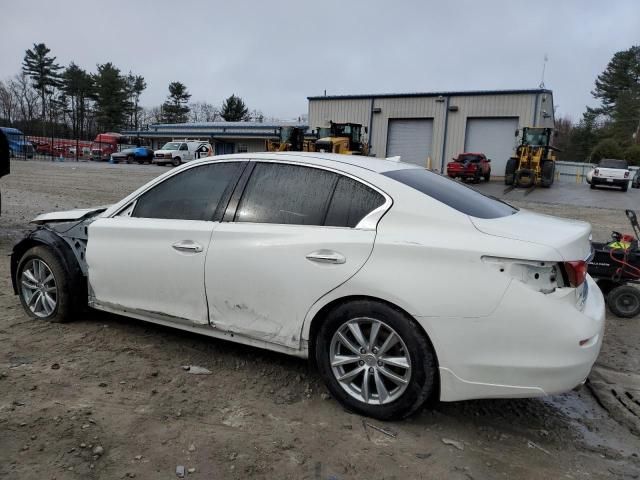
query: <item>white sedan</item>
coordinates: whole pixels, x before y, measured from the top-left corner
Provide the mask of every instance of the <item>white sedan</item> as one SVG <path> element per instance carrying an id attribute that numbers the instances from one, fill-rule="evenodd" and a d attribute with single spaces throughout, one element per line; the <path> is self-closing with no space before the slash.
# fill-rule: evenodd
<path id="1" fill-rule="evenodd" d="M 425 169 L 396 161 L 329 154 L 283 152 L 218 156 L 192 162 L 165 173 L 109 208 L 44 214 L 34 220 L 38 227 L 13 248 L 12 261 L 13 286 L 28 316 L 60 322 L 82 314 L 89 307 L 314 360 L 333 397 L 354 411 L 381 419 L 401 418 L 415 412 L 430 396 L 445 401 L 495 397 L 534 397 L 566 391 L 584 382 L 598 354 L 603 337 L 604 303 L 602 294 L 587 273 L 590 225 L 520 210 Z"/>

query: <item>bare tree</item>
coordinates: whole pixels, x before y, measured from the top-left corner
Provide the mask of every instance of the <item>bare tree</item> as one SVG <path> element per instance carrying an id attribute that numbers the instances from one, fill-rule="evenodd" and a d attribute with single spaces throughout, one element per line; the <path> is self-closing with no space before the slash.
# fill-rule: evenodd
<path id="1" fill-rule="evenodd" d="M 207 102 L 195 102 L 190 105 L 191 111 L 189 121 L 194 122 L 212 122 L 216 121 L 220 119 L 220 113 L 217 107 Z"/>
<path id="2" fill-rule="evenodd" d="M 38 110 L 40 98 L 39 92 L 34 88 L 32 86 L 29 77 L 22 71 L 7 83 L 12 93 L 17 100 L 20 111 L 20 119 L 27 122 L 31 122 L 35 120 L 35 115 Z"/>
<path id="3" fill-rule="evenodd" d="M 9 87 L 4 82 L 0 81 L 0 117 L 6 121 L 11 125 L 15 119 L 15 115 L 17 108 L 17 99 Z"/>

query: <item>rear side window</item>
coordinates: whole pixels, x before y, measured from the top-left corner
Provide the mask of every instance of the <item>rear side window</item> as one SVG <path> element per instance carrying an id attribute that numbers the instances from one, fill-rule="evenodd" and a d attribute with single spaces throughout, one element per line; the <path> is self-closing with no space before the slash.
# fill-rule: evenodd
<path id="1" fill-rule="evenodd" d="M 323 225 L 330 197 L 337 177 L 334 173 L 319 169 L 294 165 L 271 163 L 257 163 L 248 182 L 237 210 L 235 221 L 240 222 L 309 225 Z"/>
<path id="2" fill-rule="evenodd" d="M 384 175 L 419 191 L 469 216 L 488 219 L 504 217 L 516 213 L 517 209 L 497 199 L 482 194 L 475 190 L 460 183 L 424 169 L 401 169 L 382 173 Z"/>
<path id="3" fill-rule="evenodd" d="M 369 213 L 384 204 L 385 198 L 379 193 L 367 186 L 357 181 L 347 177 L 341 176 L 336 185 L 327 214 L 325 224 L 327 226 L 354 227 Z"/>
<path id="4" fill-rule="evenodd" d="M 209 164 L 189 169 L 167 179 L 139 197 L 131 217 L 148 218 L 211 221 L 220 218 L 222 209 L 224 209 L 244 165 L 241 161 Z"/>

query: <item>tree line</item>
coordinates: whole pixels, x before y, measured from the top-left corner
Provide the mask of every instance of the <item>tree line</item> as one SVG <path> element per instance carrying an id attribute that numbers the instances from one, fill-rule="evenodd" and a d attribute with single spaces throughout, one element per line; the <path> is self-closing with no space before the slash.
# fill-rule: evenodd
<path id="1" fill-rule="evenodd" d="M 574 124 L 569 117 L 556 119 L 556 130 L 558 134 L 555 144 L 561 151 L 558 156 L 564 160 L 596 162 L 603 158 L 612 158 L 625 159 L 632 164 L 640 166 L 640 46 L 632 46 L 631 48 L 615 53 L 603 72 L 596 78 L 592 96 L 600 102 L 596 108 L 587 107 L 580 120 Z"/>
<path id="2" fill-rule="evenodd" d="M 96 72 L 89 72 L 72 62 L 66 67 L 61 66 L 44 43 L 38 43 L 25 51 L 21 71 L 12 78 L 0 82 L 0 125 L 5 126 L 14 126 L 29 134 L 48 136 L 70 136 L 89 139 L 101 132 L 141 129 L 151 123 L 171 123 L 224 121 L 263 121 L 264 117 L 257 109 L 250 111 L 242 99 L 234 94 L 229 97 L 218 107 L 206 102 L 190 102 L 191 96 L 183 83 L 177 81 L 169 83 L 167 99 L 162 105 L 146 108 L 140 105 L 140 97 L 147 87 L 145 77 L 131 73 L 124 73 L 111 62 L 96 65 Z"/>

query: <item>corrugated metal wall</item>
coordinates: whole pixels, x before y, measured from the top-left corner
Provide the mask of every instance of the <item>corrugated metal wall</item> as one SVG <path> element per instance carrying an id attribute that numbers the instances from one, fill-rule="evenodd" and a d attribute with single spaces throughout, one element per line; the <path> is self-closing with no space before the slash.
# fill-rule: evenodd
<path id="1" fill-rule="evenodd" d="M 311 128 L 327 126 L 329 121 L 360 123 L 369 127 L 369 136 L 373 154 L 379 157 L 388 156 L 386 151 L 389 119 L 401 119 L 418 118 L 433 119 L 433 145 L 431 155 L 433 168 L 439 169 L 452 157 L 464 150 L 467 117 L 519 117 L 518 128 L 525 126 L 553 126 L 553 99 L 551 93 L 531 93 L 515 94 L 505 94 L 440 97 L 412 97 L 340 99 L 313 99 L 309 101 L 309 124 Z M 446 123 L 447 141 L 443 152 Z M 457 111 L 451 111 L 447 108 L 457 107 Z M 379 113 L 374 113 L 374 109 L 380 109 Z"/>

